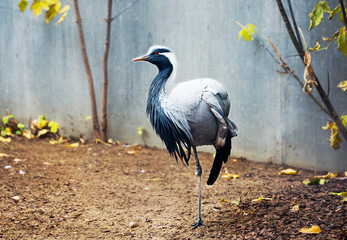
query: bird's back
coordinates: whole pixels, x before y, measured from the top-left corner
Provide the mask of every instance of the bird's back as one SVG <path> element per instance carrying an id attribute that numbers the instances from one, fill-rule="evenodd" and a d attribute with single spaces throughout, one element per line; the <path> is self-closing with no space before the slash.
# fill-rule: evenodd
<path id="1" fill-rule="evenodd" d="M 230 108 L 230 102 L 227 91 L 222 84 L 212 79 L 207 78 L 203 79 L 198 79 L 184 82 L 177 85 L 172 91 L 168 97 L 168 103 L 172 106 L 172 110 L 181 112 L 187 120 L 190 128 L 193 139 L 193 145 L 197 146 L 214 144 L 216 139 L 217 125 L 217 121 L 210 109 L 212 107 L 219 109 L 227 118 Z"/>

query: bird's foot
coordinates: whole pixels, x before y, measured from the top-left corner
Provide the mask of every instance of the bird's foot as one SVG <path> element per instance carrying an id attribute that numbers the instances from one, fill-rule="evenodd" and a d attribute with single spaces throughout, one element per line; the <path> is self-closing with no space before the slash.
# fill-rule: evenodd
<path id="1" fill-rule="evenodd" d="M 200 218 L 198 218 L 196 223 L 192 225 L 192 229 L 194 229 L 198 227 L 199 226 L 203 226 L 204 225 L 202 219 Z"/>

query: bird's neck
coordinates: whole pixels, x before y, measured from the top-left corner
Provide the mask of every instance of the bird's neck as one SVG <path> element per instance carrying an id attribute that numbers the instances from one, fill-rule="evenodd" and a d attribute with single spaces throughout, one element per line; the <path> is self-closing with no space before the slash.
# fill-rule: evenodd
<path id="1" fill-rule="evenodd" d="M 165 86 L 167 81 L 171 74 L 173 69 L 172 66 L 161 69 L 159 69 L 159 72 L 152 82 L 149 89 L 147 103 L 147 113 L 150 114 L 155 108 L 159 108 L 161 107 L 161 103 L 167 96 L 165 90 Z"/>

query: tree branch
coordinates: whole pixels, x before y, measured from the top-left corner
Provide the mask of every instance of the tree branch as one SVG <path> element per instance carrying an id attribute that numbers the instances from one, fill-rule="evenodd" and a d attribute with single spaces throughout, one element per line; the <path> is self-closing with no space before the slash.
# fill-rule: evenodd
<path id="1" fill-rule="evenodd" d="M 343 125 L 340 119 L 324 90 L 318 79 L 318 78 L 315 73 L 313 73 L 315 77 L 317 83 L 316 88 L 321 98 L 329 112 L 331 117 L 340 131 L 345 140 L 347 141 L 347 130 Z M 281 0 L 276 0 L 278 7 L 288 32 L 291 39 L 305 66 L 304 59 L 304 53 L 305 53 L 301 46 L 299 44 L 293 32 L 292 26 L 291 25 L 289 21 Z"/>
<path id="2" fill-rule="evenodd" d="M 103 76 L 102 93 L 101 112 L 101 139 L 102 141 L 106 141 L 107 137 L 107 107 L 108 85 L 108 59 L 110 42 L 111 32 L 111 25 L 112 19 L 111 21 L 112 9 L 112 0 L 108 0 L 108 14 L 106 19 L 106 36 L 104 48 L 104 55 L 102 63 L 103 67 Z"/>
<path id="3" fill-rule="evenodd" d="M 74 0 L 74 6 L 76 18 L 76 22 L 78 29 L 79 38 L 82 56 L 84 64 L 88 82 L 90 98 L 91 102 L 92 118 L 94 134 L 94 139 L 99 139 L 100 137 L 100 130 L 98 117 L 97 112 L 97 108 L 95 96 L 95 92 L 93 82 L 92 74 L 87 54 L 83 30 L 78 3 L 78 0 Z"/>
<path id="4" fill-rule="evenodd" d="M 118 13 L 113 17 L 111 18 L 111 22 L 112 21 L 117 18 L 123 13 L 129 9 L 134 5 L 140 1 L 141 0 L 136 0 L 130 4 L 126 7 L 124 8 Z"/>
<path id="5" fill-rule="evenodd" d="M 342 0 L 339 0 L 339 1 L 341 8 L 344 21 L 345 27 L 346 30 L 347 28 L 347 19 L 344 5 Z"/>

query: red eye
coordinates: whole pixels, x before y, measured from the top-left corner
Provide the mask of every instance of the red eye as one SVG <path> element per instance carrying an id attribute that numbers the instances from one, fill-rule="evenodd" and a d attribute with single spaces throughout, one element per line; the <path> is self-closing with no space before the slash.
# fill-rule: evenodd
<path id="1" fill-rule="evenodd" d="M 155 52 L 156 55 L 159 55 L 159 52 Z"/>

